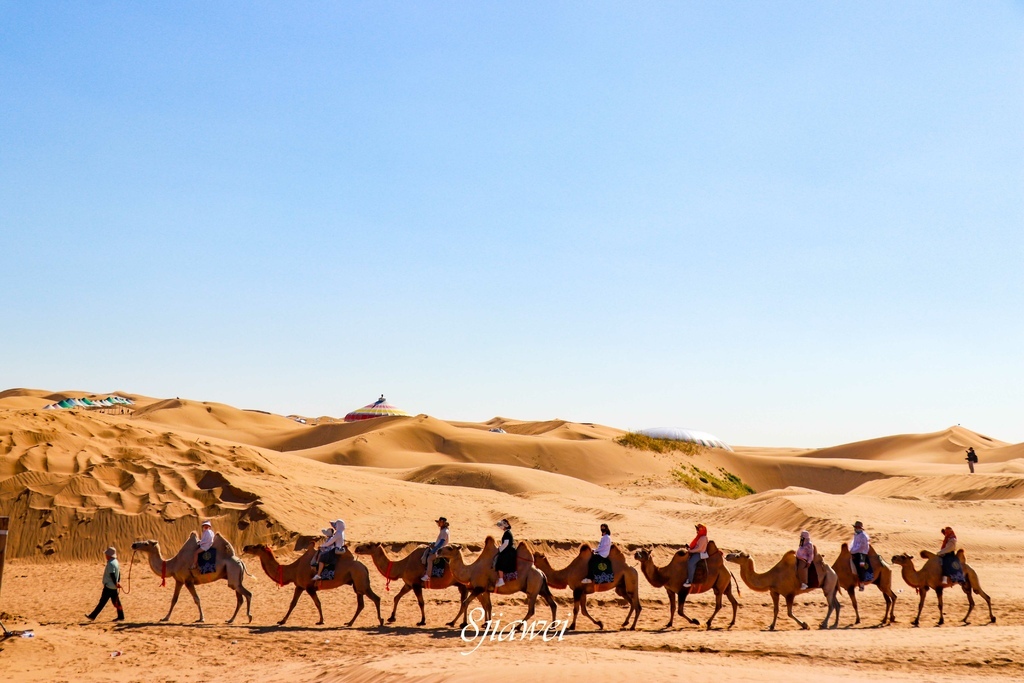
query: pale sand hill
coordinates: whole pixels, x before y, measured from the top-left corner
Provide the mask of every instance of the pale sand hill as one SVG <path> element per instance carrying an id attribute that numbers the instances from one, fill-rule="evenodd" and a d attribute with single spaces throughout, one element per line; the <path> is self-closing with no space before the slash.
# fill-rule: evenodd
<path id="1" fill-rule="evenodd" d="M 598 661 L 610 672 L 664 680 L 688 680 L 711 673 L 741 680 L 964 680 L 981 671 L 993 678 L 1018 679 L 1024 670 L 1018 644 L 1024 636 L 1024 444 L 1008 445 L 957 427 L 933 434 L 894 436 L 824 450 L 739 448 L 732 453 L 712 449 L 694 457 L 629 450 L 613 442 L 620 429 L 560 421 L 532 422 L 495 418 L 483 424 L 448 422 L 426 416 L 302 425 L 289 418 L 212 403 L 126 395 L 139 402 L 130 416 L 87 411 L 45 411 L 18 403 L 94 393 L 16 390 L 0 393 L 0 429 L 0 512 L 13 518 L 2 604 L 8 626 L 34 625 L 38 639 L 3 644 L 0 665 L 12 680 L 375 680 L 414 681 L 478 680 L 481 664 L 488 680 L 592 675 Z M 598 632 L 581 620 L 583 632 L 556 646 L 494 646 L 478 659 L 463 657 L 457 633 L 437 627 L 454 613 L 453 591 L 428 595 L 428 629 L 414 628 L 414 598 L 407 597 L 399 611 L 398 629 L 377 630 L 365 611 L 351 632 L 328 630 L 350 615 L 354 601 L 348 588 L 323 595 L 329 627 L 312 627 L 316 615 L 305 597 L 288 628 L 271 627 L 289 600 L 253 563 L 254 626 L 162 627 L 153 623 L 166 612 L 169 589 L 136 564 L 127 627 L 78 624 L 96 596 L 102 547 L 115 542 L 127 570 L 132 539 L 157 537 L 170 553 L 207 516 L 239 549 L 246 543 L 270 543 L 287 559 L 331 518 L 346 518 L 350 543 L 379 539 L 397 555 L 435 537 L 434 517 L 444 514 L 452 523 L 453 539 L 476 549 L 501 516 L 511 519 L 518 538 L 532 540 L 559 565 L 568 562 L 581 541 L 596 542 L 598 522 L 609 522 L 621 547 L 652 546 L 659 564 L 692 535 L 695 520 L 707 522 L 721 548 L 748 550 L 764 570 L 808 528 L 826 558 L 834 558 L 856 518 L 864 521 L 883 556 L 937 548 L 940 527 L 953 524 L 1001 619 L 995 627 L 908 629 L 916 600 L 899 577 L 899 624 L 889 629 L 871 629 L 882 609 L 876 589 L 861 594 L 863 627 L 828 633 L 798 632 L 789 621 L 777 635 L 760 632 L 770 619 L 769 597 L 742 589 L 740 619 L 731 632 L 659 631 L 667 616 L 665 593 L 641 580 L 641 632 Z M 670 471 L 688 465 L 735 473 L 760 492 L 734 501 L 701 496 L 677 484 Z M 222 584 L 199 588 L 211 620 L 227 617 L 231 593 Z M 593 603 L 611 629 L 625 614 L 605 593 Z M 820 593 L 801 598 L 796 611 L 809 620 L 824 614 Z M 962 458 L 965 445 L 974 445 L 981 458 L 980 474 L 969 476 Z M 388 614 L 394 594 L 371 566 L 371 580 Z M 954 622 L 964 611 L 963 593 L 948 592 L 947 620 Z M 497 598 L 499 608 L 510 614 L 524 609 L 520 598 Z M 186 595 L 173 621 L 191 621 L 195 609 Z M 710 597 L 695 596 L 691 612 L 707 617 Z M 557 592 L 560 612 L 570 607 L 565 591 Z M 934 622 L 934 597 L 930 597 L 924 621 Z M 841 623 L 852 623 L 847 601 Z"/>

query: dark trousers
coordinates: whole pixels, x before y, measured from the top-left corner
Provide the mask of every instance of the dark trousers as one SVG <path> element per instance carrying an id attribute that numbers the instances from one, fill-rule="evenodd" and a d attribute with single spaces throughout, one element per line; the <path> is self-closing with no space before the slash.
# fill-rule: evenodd
<path id="1" fill-rule="evenodd" d="M 104 587 L 99 603 L 89 616 L 91 619 L 95 619 L 103 609 L 108 601 L 112 603 L 116 610 L 119 618 L 124 618 L 123 609 L 119 597 L 117 589 L 113 589 Z"/>

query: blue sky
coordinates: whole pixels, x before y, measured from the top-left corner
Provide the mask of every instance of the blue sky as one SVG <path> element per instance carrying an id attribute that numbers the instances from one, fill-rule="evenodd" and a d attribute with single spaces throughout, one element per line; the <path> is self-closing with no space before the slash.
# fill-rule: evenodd
<path id="1" fill-rule="evenodd" d="M 633 428 L 661 425 L 704 429 L 737 444 L 813 446 L 960 424 L 1007 441 L 1024 442 L 1024 7 L 1011 2 L 838 3 L 37 3 L 0 1 L 0 250 L 3 254 L 0 386 L 133 392 L 219 401 L 287 413 L 340 415 L 383 394 L 402 408 L 447 419 L 563 418 Z"/>

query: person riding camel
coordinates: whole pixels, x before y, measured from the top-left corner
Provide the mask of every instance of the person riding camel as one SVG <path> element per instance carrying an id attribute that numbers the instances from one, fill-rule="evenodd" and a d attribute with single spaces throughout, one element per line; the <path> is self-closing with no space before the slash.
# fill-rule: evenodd
<path id="1" fill-rule="evenodd" d="M 446 518 L 442 516 L 435 520 L 439 528 L 439 533 L 436 542 L 429 546 L 424 555 L 426 566 L 426 570 L 421 581 L 429 581 L 433 568 L 434 560 L 438 551 L 449 543 L 450 539 L 449 524 Z"/>
<path id="2" fill-rule="evenodd" d="M 706 526 L 699 522 L 695 527 L 697 535 L 691 542 L 684 547 L 688 550 L 689 554 L 687 565 L 687 578 L 683 586 L 687 588 L 691 586 L 694 579 L 697 566 L 702 559 L 707 559 L 708 534 Z"/>
<path id="3" fill-rule="evenodd" d="M 800 534 L 799 546 L 796 552 L 797 562 L 797 571 L 798 577 L 801 583 L 800 590 L 808 590 L 808 573 L 810 565 L 813 563 L 816 551 L 808 531 L 804 530 Z"/>
<path id="4" fill-rule="evenodd" d="M 957 539 L 955 533 L 949 526 L 942 529 L 943 539 L 941 547 L 938 553 L 942 564 L 942 582 L 945 587 L 953 583 L 959 583 L 963 581 L 963 572 L 956 554 L 957 550 Z"/>
<path id="5" fill-rule="evenodd" d="M 343 520 L 338 519 L 331 522 L 331 529 L 333 532 L 328 540 L 323 543 L 318 552 L 318 562 L 316 575 L 310 580 L 315 581 L 321 580 L 321 574 L 324 570 L 325 560 L 330 554 L 339 554 L 345 552 L 345 532 L 346 526 Z M 325 536 L 328 529 L 324 529 Z"/>
<path id="6" fill-rule="evenodd" d="M 859 581 L 859 590 L 864 591 L 866 585 L 874 579 L 871 569 L 868 555 L 870 547 L 870 538 L 865 532 L 861 520 L 854 523 L 854 536 L 850 544 L 849 549 Z"/>
<path id="7" fill-rule="evenodd" d="M 203 520 L 201 527 L 201 535 L 199 541 L 199 547 L 195 552 L 191 569 L 198 569 L 199 555 L 210 549 L 213 545 L 215 536 L 212 527 L 212 523 L 208 520 Z"/>
<path id="8" fill-rule="evenodd" d="M 496 525 L 504 531 L 501 539 L 501 543 L 498 547 L 498 554 L 495 559 L 495 568 L 497 571 L 498 579 L 495 585 L 496 588 L 504 585 L 504 576 L 506 572 L 515 572 L 517 569 L 517 551 L 511 530 L 511 526 L 507 519 L 502 519 Z"/>
<path id="9" fill-rule="evenodd" d="M 600 526 L 601 533 L 602 535 L 597 547 L 593 552 L 594 555 L 606 559 L 610 553 L 612 544 L 610 529 L 607 524 L 603 523 Z M 589 577 L 580 580 L 582 584 L 589 584 L 594 581 Z"/>

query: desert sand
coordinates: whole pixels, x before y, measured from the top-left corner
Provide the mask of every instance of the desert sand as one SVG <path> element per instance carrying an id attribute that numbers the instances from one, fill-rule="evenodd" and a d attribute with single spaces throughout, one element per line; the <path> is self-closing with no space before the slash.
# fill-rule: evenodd
<path id="1" fill-rule="evenodd" d="M 0 617 L 8 629 L 32 630 L 34 638 L 11 637 L 0 644 L 0 673 L 5 681 L 493 681 L 636 677 L 659 681 L 727 678 L 735 681 L 1020 680 L 1024 673 L 1024 444 L 1009 444 L 958 426 L 926 434 L 893 435 L 821 449 L 742 447 L 664 453 L 628 448 L 615 441 L 624 431 L 605 425 L 495 418 L 485 423 L 451 422 L 424 415 L 384 418 L 348 424 L 332 418 L 283 416 L 195 400 L 161 399 L 114 391 L 136 402 L 128 411 L 42 410 L 60 397 L 96 397 L 90 392 L 13 389 L 0 393 L 0 515 L 12 518 L 0 602 Z M 844 593 L 838 630 L 817 630 L 827 605 L 820 591 L 798 596 L 795 613 L 813 627 L 805 632 L 782 614 L 776 632 L 765 631 L 772 618 L 770 597 L 739 584 L 740 615 L 734 628 L 706 630 L 678 619 L 669 630 L 666 592 L 640 580 L 641 614 L 636 631 L 618 630 L 627 610 L 610 592 L 591 597 L 592 612 L 605 622 L 602 632 L 584 618 L 561 641 L 485 642 L 476 650 L 445 624 L 459 609 L 456 590 L 426 591 L 427 626 L 419 628 L 414 596 L 404 597 L 395 623 L 379 627 L 371 605 L 346 629 L 356 603 L 351 587 L 322 592 L 326 624 L 319 627 L 313 603 L 304 595 L 286 626 L 277 626 L 293 591 L 278 587 L 247 554 L 254 620 L 223 624 L 234 610 L 234 593 L 222 582 L 198 587 L 208 622 L 195 625 L 196 607 L 184 592 L 170 621 L 163 623 L 172 592 L 129 547 L 134 540 L 157 539 L 171 555 L 205 518 L 241 552 L 246 544 L 268 544 L 282 560 L 292 560 L 330 519 L 346 520 L 348 545 L 380 541 L 395 558 L 435 538 L 438 515 L 449 518 L 453 541 L 476 551 L 503 516 L 511 521 L 517 539 L 528 540 L 559 566 L 569 563 L 581 543 L 596 543 L 604 521 L 633 566 L 636 548 L 651 547 L 659 566 L 692 537 L 694 522 L 705 522 L 719 548 L 748 552 L 762 571 L 773 565 L 806 528 L 830 564 L 861 519 L 882 557 L 938 549 L 941 527 L 951 525 L 993 604 L 995 624 L 980 599 L 968 626 L 960 622 L 968 603 L 960 588 L 945 591 L 945 624 L 939 627 L 935 593 L 928 594 L 919 628 L 911 626 L 919 599 L 894 568 L 897 623 L 880 627 L 884 601 L 875 586 L 858 595 L 862 620 L 857 626 Z M 99 596 L 103 549 L 112 544 L 119 549 L 127 622 L 115 624 L 111 607 L 92 624 L 84 618 Z M 672 470 L 694 466 L 713 473 L 725 469 L 756 491 L 736 499 L 707 496 L 682 485 Z M 386 619 L 397 590 L 363 557 Z M 507 621 L 524 614 L 522 595 L 495 597 L 495 613 Z M 688 599 L 688 614 L 706 619 L 714 598 L 704 593 Z M 968 474 L 963 451 L 972 445 L 981 459 L 977 474 Z M 571 593 L 555 589 L 560 619 L 572 611 Z M 727 610 L 716 618 L 716 628 L 728 624 Z"/>

